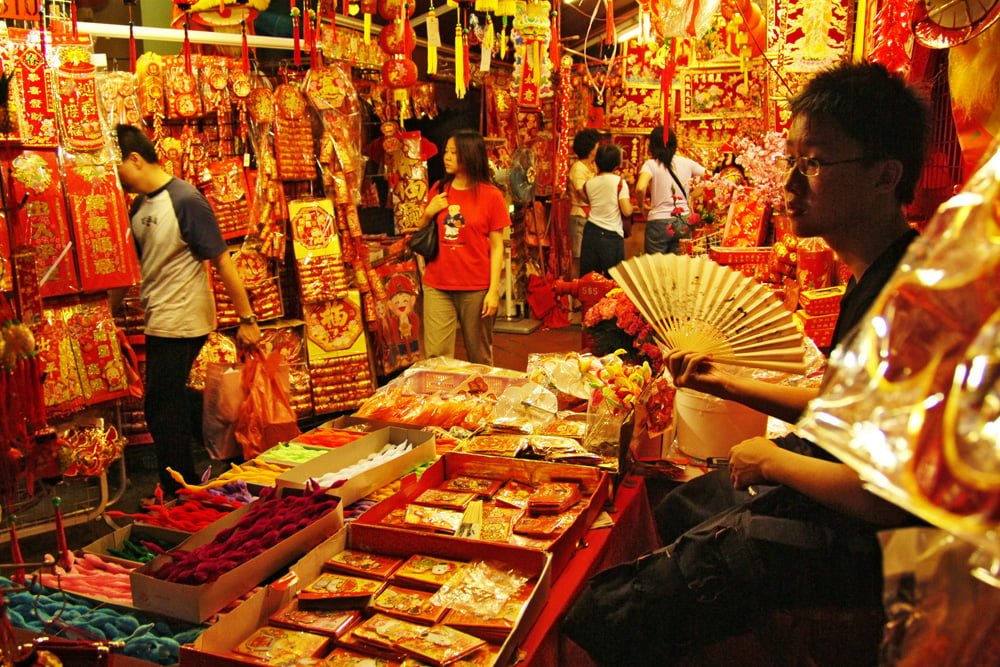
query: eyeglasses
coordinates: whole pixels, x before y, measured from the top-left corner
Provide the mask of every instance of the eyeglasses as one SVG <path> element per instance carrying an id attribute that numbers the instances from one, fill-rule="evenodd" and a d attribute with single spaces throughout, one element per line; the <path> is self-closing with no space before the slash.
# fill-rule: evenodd
<path id="1" fill-rule="evenodd" d="M 809 177 L 818 175 L 820 171 L 823 167 L 862 161 L 869 159 L 868 155 L 849 159 L 834 161 L 824 161 L 814 157 L 800 156 L 785 156 L 779 159 L 779 163 L 784 163 L 786 173 L 794 168 L 798 170 L 802 175 Z"/>

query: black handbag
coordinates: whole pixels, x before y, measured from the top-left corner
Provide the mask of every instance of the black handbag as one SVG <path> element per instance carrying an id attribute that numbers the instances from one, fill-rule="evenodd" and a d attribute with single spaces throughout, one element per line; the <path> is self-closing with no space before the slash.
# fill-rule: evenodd
<path id="1" fill-rule="evenodd" d="M 436 220 L 432 219 L 427 225 L 416 232 L 408 239 L 407 243 L 412 251 L 424 257 L 425 261 L 431 261 L 435 259 L 438 254 L 439 248 L 439 244 L 437 224 Z"/>

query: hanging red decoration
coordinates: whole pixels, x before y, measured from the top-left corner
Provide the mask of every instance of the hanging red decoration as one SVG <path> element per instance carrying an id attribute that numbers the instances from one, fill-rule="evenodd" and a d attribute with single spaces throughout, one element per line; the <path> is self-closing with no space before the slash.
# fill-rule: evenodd
<path id="1" fill-rule="evenodd" d="M 418 72 L 416 64 L 411 60 L 407 58 L 391 58 L 384 63 L 382 67 L 382 73 L 386 85 L 391 88 L 408 88 L 414 85 L 417 80 Z"/>
<path id="2" fill-rule="evenodd" d="M 403 10 L 407 18 L 412 18 L 415 11 L 415 4 L 414 0 L 378 0 L 378 7 L 380 16 L 384 19 L 392 21 L 396 19 Z"/>
<path id="3" fill-rule="evenodd" d="M 296 68 L 301 67 L 300 27 L 299 22 L 301 15 L 301 11 L 296 5 L 296 0 L 290 0 L 290 16 L 292 21 L 293 31 L 293 60 Z"/>
<path id="4" fill-rule="evenodd" d="M 907 51 L 907 46 L 912 35 L 911 22 L 913 3 L 909 0 L 887 0 L 878 11 L 872 23 L 875 27 L 870 37 L 868 59 L 881 64 L 891 71 L 906 75 L 910 66 L 910 56 Z"/>
<path id="5" fill-rule="evenodd" d="M 409 21 L 405 21 L 402 26 L 402 30 L 398 30 L 393 27 L 387 27 L 382 30 L 379 36 L 379 40 L 381 48 L 385 53 L 392 55 L 402 55 L 409 56 L 414 51 L 415 45 L 415 33 Z"/>
<path id="6" fill-rule="evenodd" d="M 366 44 L 370 43 L 371 23 L 373 14 L 375 14 L 378 10 L 378 4 L 377 0 L 361 0 L 360 5 L 360 9 L 363 15 L 364 36 L 364 40 Z"/>

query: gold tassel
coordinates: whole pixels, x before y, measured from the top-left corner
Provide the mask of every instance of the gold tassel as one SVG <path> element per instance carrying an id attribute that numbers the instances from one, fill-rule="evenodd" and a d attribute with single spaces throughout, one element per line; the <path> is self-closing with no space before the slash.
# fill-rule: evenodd
<path id="1" fill-rule="evenodd" d="M 460 22 L 455 29 L 455 85 L 456 97 L 459 99 L 464 99 L 466 92 L 464 69 L 466 65 L 464 62 L 464 52 L 462 30 Z"/>
<path id="2" fill-rule="evenodd" d="M 498 0 L 498 5 L 496 13 L 499 16 L 514 16 L 516 12 L 516 0 Z"/>
<path id="3" fill-rule="evenodd" d="M 364 24 L 364 42 L 366 45 L 371 43 L 371 37 L 372 15 L 369 13 L 365 13 L 363 18 Z"/>
<path id="4" fill-rule="evenodd" d="M 507 32 L 507 16 L 502 16 L 502 23 L 499 37 L 500 41 L 499 50 L 500 59 L 505 61 L 507 53 L 507 45 L 508 41 Z"/>
<path id="5" fill-rule="evenodd" d="M 427 48 L 427 73 L 430 75 L 438 73 L 438 47 L 441 43 L 441 41 L 437 16 L 432 2 L 429 10 L 426 16 Z"/>

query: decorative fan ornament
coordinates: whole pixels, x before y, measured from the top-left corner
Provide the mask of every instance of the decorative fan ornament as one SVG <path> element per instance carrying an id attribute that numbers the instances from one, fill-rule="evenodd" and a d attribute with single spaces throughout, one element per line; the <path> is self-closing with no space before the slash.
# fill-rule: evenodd
<path id="1" fill-rule="evenodd" d="M 712 355 L 713 361 L 734 365 L 796 373 L 805 372 L 803 338 L 790 313 L 768 289 L 745 275 L 700 256 L 653 254 L 631 258 L 612 268 L 609 273 L 646 319 L 664 350 L 679 348 Z"/>
<path id="2" fill-rule="evenodd" d="M 914 0 L 913 19 L 913 31 L 917 41 L 928 48 L 937 49 L 949 48 L 961 44 L 982 33 L 1000 18 L 1000 0 Z"/>
<path id="3" fill-rule="evenodd" d="M 523 147 L 516 149 L 511 158 L 511 162 L 508 172 L 508 183 L 512 199 L 519 205 L 525 205 L 534 201 L 536 174 L 534 153 L 530 149 Z"/>

